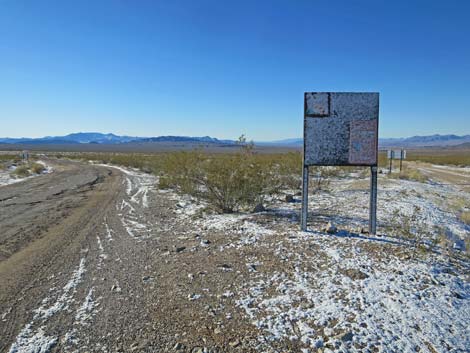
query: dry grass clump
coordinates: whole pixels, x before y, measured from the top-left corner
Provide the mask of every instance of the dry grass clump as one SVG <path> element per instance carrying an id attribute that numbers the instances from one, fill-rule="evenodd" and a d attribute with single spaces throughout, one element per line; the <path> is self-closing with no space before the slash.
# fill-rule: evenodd
<path id="1" fill-rule="evenodd" d="M 399 173 L 392 173 L 388 174 L 388 177 L 394 179 L 398 179 L 415 181 L 423 183 L 427 182 L 427 177 L 422 174 L 419 170 L 415 169 L 413 169 L 405 165 L 404 164 L 402 171 Z"/>
<path id="2" fill-rule="evenodd" d="M 16 178 L 24 178 L 30 176 L 31 172 L 30 174 L 29 166 L 27 165 L 22 165 L 18 167 L 14 170 L 14 171 L 10 173 L 10 175 Z"/>
<path id="3" fill-rule="evenodd" d="M 39 163 L 31 163 L 29 167 L 30 167 L 31 172 L 35 174 L 40 174 L 44 172 L 45 168 L 45 166 L 43 164 Z"/>
<path id="4" fill-rule="evenodd" d="M 462 212 L 461 212 L 459 217 L 462 222 L 468 225 L 470 225 L 470 211 L 464 211 Z"/>
<path id="5" fill-rule="evenodd" d="M 314 192 L 328 189 L 328 187 L 330 184 L 331 178 L 338 177 L 345 171 L 339 167 L 310 167 L 310 174 L 312 177 L 310 181 L 313 186 Z"/>

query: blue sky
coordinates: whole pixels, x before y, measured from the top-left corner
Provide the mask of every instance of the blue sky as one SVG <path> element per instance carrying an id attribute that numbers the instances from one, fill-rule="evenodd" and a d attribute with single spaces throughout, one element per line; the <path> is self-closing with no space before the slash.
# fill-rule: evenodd
<path id="1" fill-rule="evenodd" d="M 351 1 L 203 1 L 132 1 L 128 0 L 70 1 L 0 0 L 0 137 L 59 135 L 80 131 L 94 131 L 143 136 L 172 135 L 209 135 L 221 138 L 235 138 L 244 132 L 251 140 L 270 140 L 302 136 L 303 91 L 377 91 L 381 93 L 380 132 L 381 137 L 399 137 L 440 133 L 470 134 L 470 2 L 465 0 Z"/>

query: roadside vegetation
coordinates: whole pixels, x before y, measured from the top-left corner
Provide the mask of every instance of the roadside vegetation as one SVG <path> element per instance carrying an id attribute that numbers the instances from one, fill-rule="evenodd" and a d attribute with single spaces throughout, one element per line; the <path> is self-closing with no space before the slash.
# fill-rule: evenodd
<path id="1" fill-rule="evenodd" d="M 9 165 L 17 163 L 21 160 L 18 154 L 5 153 L 1 153 L 3 154 L 0 154 L 0 170 L 5 170 L 7 169 Z"/>
<path id="2" fill-rule="evenodd" d="M 407 157 L 406 161 L 410 161 L 425 162 L 438 165 L 468 166 L 470 166 L 470 149 L 431 149 L 407 150 Z M 379 168 L 388 168 L 389 164 L 389 160 L 387 159 L 387 155 L 385 151 L 381 151 L 379 154 Z M 393 161 L 394 166 L 398 164 L 398 159 Z"/>
<path id="3" fill-rule="evenodd" d="M 460 215 L 460 220 L 464 223 L 470 226 L 470 211 L 463 211 Z"/>
<path id="4" fill-rule="evenodd" d="M 417 169 L 409 167 L 407 164 L 404 164 L 402 170 L 403 171 L 387 174 L 388 178 L 396 179 L 409 180 L 424 183 L 428 181 L 428 178 L 425 176 Z"/>
<path id="5" fill-rule="evenodd" d="M 24 178 L 30 176 L 31 172 L 30 174 L 29 166 L 27 165 L 21 165 L 14 169 L 10 174 L 12 176 L 18 178 Z"/>
<path id="6" fill-rule="evenodd" d="M 181 194 L 186 194 L 203 201 L 208 208 L 218 213 L 249 212 L 262 209 L 272 198 L 292 200 L 295 195 L 300 196 L 302 177 L 302 156 L 300 152 L 278 153 L 269 154 L 257 152 L 253 145 L 246 142 L 242 136 L 238 151 L 227 153 L 211 153 L 201 149 L 186 151 L 147 154 L 141 153 L 68 153 L 54 154 L 59 158 L 79 159 L 88 162 L 118 165 L 136 169 L 157 175 L 160 189 L 171 189 Z M 401 238 L 410 244 L 413 258 L 422 253 L 432 253 L 439 248 L 450 256 L 454 253 L 444 229 L 426 229 L 420 216 L 421 211 L 418 207 L 410 214 L 399 212 L 393 216 L 387 233 Z M 310 167 L 310 188 L 312 192 L 329 192 L 331 180 L 356 176 L 363 181 L 370 174 L 369 168 L 342 167 Z M 409 180 L 425 183 L 428 179 L 411 163 L 405 162 L 401 173 L 391 173 L 387 178 Z M 16 177 L 24 177 L 36 173 L 42 173 L 44 168 L 43 164 L 32 163 L 17 167 L 12 174 Z M 461 201 L 451 210 L 463 224 L 470 225 L 470 213 Z M 387 168 L 388 162 L 384 153 L 379 153 L 379 167 Z M 454 162 L 462 163 L 463 159 L 455 159 Z M 452 161 L 449 157 L 446 162 Z"/>
<path id="7" fill-rule="evenodd" d="M 28 163 L 22 164 L 16 167 L 10 174 L 12 177 L 17 178 L 23 178 L 36 174 L 41 174 L 45 171 L 45 167 L 43 164 L 34 162 L 30 162 Z"/>

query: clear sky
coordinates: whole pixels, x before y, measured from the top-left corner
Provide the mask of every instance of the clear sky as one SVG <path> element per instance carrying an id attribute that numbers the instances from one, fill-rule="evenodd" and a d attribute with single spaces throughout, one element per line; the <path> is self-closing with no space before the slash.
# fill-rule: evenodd
<path id="1" fill-rule="evenodd" d="M 59 135 L 81 131 L 95 131 L 140 136 L 181 135 L 235 138 L 243 133 L 254 140 L 270 140 L 302 136 L 303 91 L 378 91 L 381 95 L 380 136 L 385 137 L 401 137 L 439 133 L 470 134 L 470 0 L 430 0 L 260 1 L 208 1 L 78 0 L 74 1 L 0 0 L 0 137 Z"/>

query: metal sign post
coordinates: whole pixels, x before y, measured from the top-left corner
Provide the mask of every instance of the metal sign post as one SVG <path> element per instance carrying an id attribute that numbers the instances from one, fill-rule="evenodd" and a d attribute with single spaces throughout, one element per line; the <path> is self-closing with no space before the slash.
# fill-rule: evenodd
<path id="1" fill-rule="evenodd" d="M 377 170 L 378 170 L 377 166 L 372 166 L 371 169 L 370 195 L 369 221 L 369 233 L 375 235 L 376 233 L 376 221 L 377 199 Z"/>
<path id="2" fill-rule="evenodd" d="M 402 168 L 403 156 L 403 150 L 402 148 L 400 155 L 400 173 L 402 172 Z"/>
<path id="3" fill-rule="evenodd" d="M 376 233 L 377 176 L 378 152 L 378 131 L 379 93 L 316 92 L 307 92 L 304 96 L 304 143 L 303 166 L 301 226 L 302 231 L 307 231 L 309 166 L 364 166 L 371 167 L 371 194 L 369 227 L 371 235 Z"/>
<path id="4" fill-rule="evenodd" d="M 301 228 L 302 232 L 307 230 L 307 226 L 308 204 L 308 196 L 309 174 L 309 167 L 305 165 L 303 167 L 302 196 L 302 202 L 301 223 Z"/>

